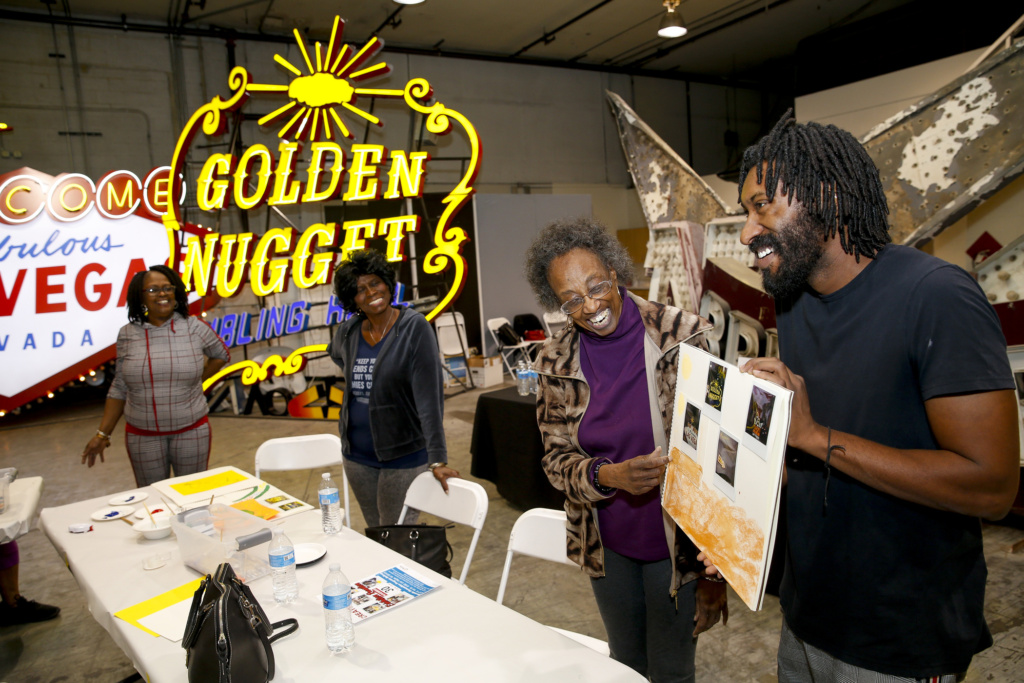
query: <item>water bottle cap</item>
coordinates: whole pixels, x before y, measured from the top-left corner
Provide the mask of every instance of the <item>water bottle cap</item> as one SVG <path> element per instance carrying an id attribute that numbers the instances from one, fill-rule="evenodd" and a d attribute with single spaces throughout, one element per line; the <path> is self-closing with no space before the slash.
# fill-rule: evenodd
<path id="1" fill-rule="evenodd" d="M 329 565 L 329 570 L 333 572 L 334 571 L 340 571 L 340 564 L 338 563 L 333 563 Z"/>
<path id="2" fill-rule="evenodd" d="M 328 472 L 326 472 L 322 474 L 322 479 L 327 480 L 330 478 L 330 473 Z"/>

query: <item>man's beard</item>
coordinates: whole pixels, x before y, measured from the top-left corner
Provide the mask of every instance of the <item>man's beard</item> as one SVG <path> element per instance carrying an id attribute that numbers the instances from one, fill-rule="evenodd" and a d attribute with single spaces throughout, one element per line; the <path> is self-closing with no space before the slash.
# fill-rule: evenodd
<path id="1" fill-rule="evenodd" d="M 771 297 L 777 300 L 791 297 L 803 290 L 812 274 L 819 265 L 824 249 L 824 227 L 821 222 L 808 214 L 804 208 L 791 222 L 780 225 L 775 232 L 762 234 L 754 238 L 749 246 L 753 253 L 770 246 L 777 260 L 774 274 L 768 268 L 761 271 L 762 279 L 765 290 Z"/>

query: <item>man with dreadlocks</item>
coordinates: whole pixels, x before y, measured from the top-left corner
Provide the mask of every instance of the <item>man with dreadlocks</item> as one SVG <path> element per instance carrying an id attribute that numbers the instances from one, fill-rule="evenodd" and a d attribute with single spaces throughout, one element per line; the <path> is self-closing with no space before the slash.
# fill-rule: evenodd
<path id="1" fill-rule="evenodd" d="M 1019 448 L 1014 384 L 998 319 L 974 280 L 964 270 L 912 248 L 890 244 L 887 223 L 888 209 L 876 166 L 852 135 L 831 125 L 799 124 L 787 113 L 770 134 L 745 152 L 740 177 L 740 200 L 748 215 L 740 239 L 753 251 L 767 292 L 775 299 L 781 358 L 752 360 L 742 369 L 794 391 L 787 460 L 788 546 L 780 598 L 784 616 L 778 659 L 779 681 L 961 681 L 974 654 L 993 644 L 982 612 L 986 573 L 979 518 L 998 519 L 1007 513 L 1016 493 Z"/>

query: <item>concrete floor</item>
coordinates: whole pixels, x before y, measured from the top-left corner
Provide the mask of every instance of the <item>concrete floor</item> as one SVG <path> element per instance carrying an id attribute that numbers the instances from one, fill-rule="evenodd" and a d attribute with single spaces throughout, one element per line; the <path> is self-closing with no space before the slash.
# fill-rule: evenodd
<path id="1" fill-rule="evenodd" d="M 62 615 L 52 622 L 0 629 L 0 683 L 55 683 L 69 681 L 121 682 L 135 673 L 128 661 L 91 616 L 73 578 L 41 531 L 34 530 L 18 541 L 22 552 L 21 589 L 28 598 L 62 606 Z M 123 430 L 117 429 L 107 462 L 89 470 L 79 464 L 79 454 L 98 424 L 102 405 L 95 401 L 66 405 L 59 410 L 43 408 L 0 425 L 0 466 L 17 466 L 22 476 L 41 475 L 46 479 L 42 506 L 56 506 L 133 488 L 134 482 L 123 448 Z M 1012 553 L 1011 548 L 1024 542 L 1024 531 L 1002 526 L 986 526 L 984 539 L 990 574 L 985 608 L 996 645 L 976 657 L 967 678 L 970 683 L 1024 681 L 1024 552 Z M 697 680 L 703 682 L 732 681 L 775 681 L 775 652 L 781 617 L 777 599 L 767 596 L 763 610 L 753 614 L 732 594 L 729 626 L 717 626 L 701 638 L 697 653 Z M 586 578 L 576 569 L 529 558 L 517 558 L 506 594 L 506 605 L 540 622 L 602 638 L 606 636 Z M 335 431 L 333 423 L 283 418 L 246 418 L 212 416 L 213 446 L 210 466 L 232 465 L 251 471 L 256 447 L 267 438 Z M 491 482 L 481 481 L 491 498 L 488 516 L 466 584 L 491 599 L 496 596 L 510 529 L 521 512 L 500 498 Z M 468 477 L 470 466 L 469 448 L 478 390 L 451 397 L 446 403 L 445 426 L 451 463 Z M 268 473 L 270 481 L 297 495 L 306 488 L 306 474 Z M 471 533 L 459 526 L 450 537 L 457 551 L 452 567 L 458 576 Z M 363 529 L 363 520 L 353 499 L 354 527 Z M 307 500 L 315 498 L 315 481 L 307 493 Z M 530 589 L 542 581 L 545 590 Z"/>

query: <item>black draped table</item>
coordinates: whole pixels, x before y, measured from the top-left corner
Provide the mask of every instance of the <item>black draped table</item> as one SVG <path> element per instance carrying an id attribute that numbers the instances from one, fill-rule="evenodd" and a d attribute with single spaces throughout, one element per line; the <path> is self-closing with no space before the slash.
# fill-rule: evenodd
<path id="1" fill-rule="evenodd" d="M 475 414 L 471 447 L 472 461 L 471 472 L 473 476 L 495 483 L 499 494 L 516 507 L 524 510 L 536 507 L 563 509 L 564 495 L 551 485 L 542 469 L 541 460 L 544 453 L 539 430 L 536 423 L 536 397 L 532 394 L 521 397 L 514 386 L 480 395 Z"/>

